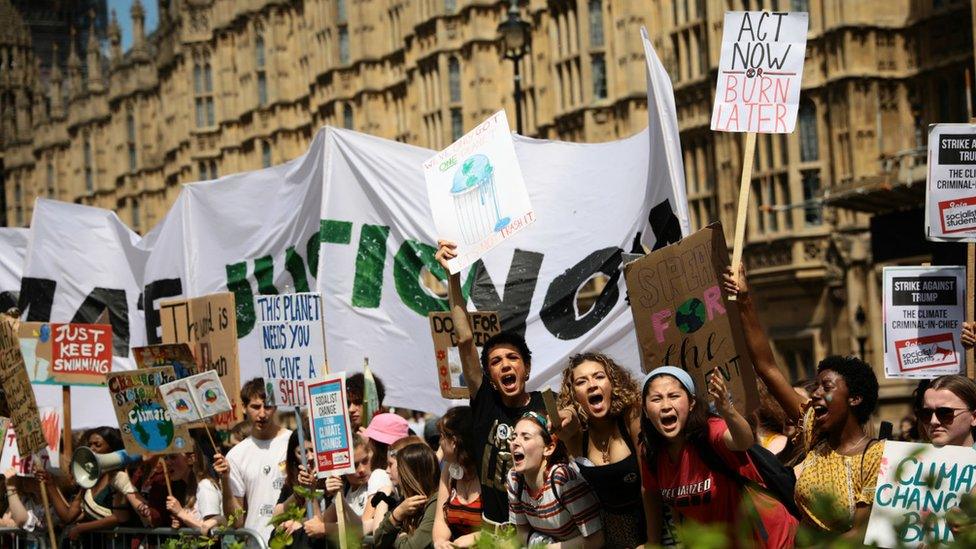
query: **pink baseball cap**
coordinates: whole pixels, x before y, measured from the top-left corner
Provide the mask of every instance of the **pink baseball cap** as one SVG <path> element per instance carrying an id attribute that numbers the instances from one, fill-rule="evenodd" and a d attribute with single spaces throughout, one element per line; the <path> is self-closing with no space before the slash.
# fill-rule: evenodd
<path id="1" fill-rule="evenodd" d="M 407 421 L 398 415 L 393 413 L 382 413 L 374 415 L 365 432 L 366 437 L 388 445 L 392 444 L 401 439 L 409 435 L 409 429 Z"/>

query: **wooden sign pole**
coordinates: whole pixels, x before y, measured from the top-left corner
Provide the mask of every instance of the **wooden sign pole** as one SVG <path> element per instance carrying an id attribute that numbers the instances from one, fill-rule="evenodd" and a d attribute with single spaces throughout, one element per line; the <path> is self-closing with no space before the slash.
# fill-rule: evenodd
<path id="1" fill-rule="evenodd" d="M 55 531 L 53 527 L 52 513 L 53 509 L 50 504 L 45 481 L 39 481 L 39 486 L 43 504 L 46 510 L 45 515 L 45 520 L 51 548 L 58 548 Z"/>
<path id="2" fill-rule="evenodd" d="M 743 167 L 741 175 L 733 247 L 732 264 L 733 276 L 738 277 L 742 258 L 751 185 L 751 179 L 757 134 L 749 131 L 746 135 L 743 162 Z M 736 296 L 731 294 L 728 299 L 733 302 Z"/>
<path id="3" fill-rule="evenodd" d="M 976 290 L 976 243 L 969 242 L 967 246 L 966 290 L 965 296 L 967 304 L 966 311 L 967 321 L 971 326 L 974 321 L 974 297 L 974 290 Z M 974 348 L 969 348 L 966 352 L 967 377 L 971 379 L 976 379 L 976 353 Z"/>
<path id="4" fill-rule="evenodd" d="M 70 459 L 73 454 L 73 440 L 71 414 L 71 392 L 70 385 L 62 385 L 62 404 L 63 426 L 63 442 L 62 444 L 63 452 Z M 52 455 L 52 459 L 60 459 L 60 456 L 54 457 Z M 87 440 L 83 442 L 87 445 Z"/>
<path id="5" fill-rule="evenodd" d="M 172 497 L 173 495 L 171 487 L 171 483 L 166 462 L 165 456 L 160 456 L 159 460 L 164 474 L 164 478 L 166 485 L 168 496 Z"/>
<path id="6" fill-rule="evenodd" d="M 345 510 L 344 497 L 341 489 L 335 496 L 335 501 L 340 549 L 347 549 L 348 543 L 346 532 Z"/>

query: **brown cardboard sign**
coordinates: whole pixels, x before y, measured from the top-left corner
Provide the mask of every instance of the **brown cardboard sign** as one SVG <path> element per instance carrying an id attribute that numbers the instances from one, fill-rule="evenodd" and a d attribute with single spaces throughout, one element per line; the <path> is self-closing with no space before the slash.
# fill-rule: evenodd
<path id="1" fill-rule="evenodd" d="M 158 391 L 159 386 L 177 380 L 172 366 L 159 367 L 109 373 L 106 378 L 126 451 L 136 455 L 184 453 L 193 450 L 193 443 L 186 426 L 175 424 Z"/>
<path id="2" fill-rule="evenodd" d="M 20 344 L 17 334 L 19 321 L 4 315 L 0 319 L 0 386 L 3 390 L 10 410 L 11 425 L 18 434 L 17 440 L 18 452 L 23 456 L 29 456 L 46 448 L 47 446 L 35 397 L 20 348 Z"/>
<path id="3" fill-rule="evenodd" d="M 188 344 L 182 343 L 178 344 L 163 344 L 132 348 L 137 367 L 141 369 L 164 366 L 172 366 L 175 374 L 180 379 L 194 375 L 198 372 L 198 366 Z"/>
<path id="4" fill-rule="evenodd" d="M 159 304 L 163 343 L 185 343 L 189 345 L 198 365 L 198 371 L 216 370 L 227 395 L 231 399 L 232 411 L 214 416 L 213 423 L 218 430 L 227 431 L 242 418 L 243 410 L 240 400 L 240 382 L 235 299 L 232 292 L 223 292 L 195 298 L 166 301 Z"/>
<path id="5" fill-rule="evenodd" d="M 430 312 L 429 317 L 434 345 L 436 362 L 438 371 L 438 382 L 442 397 L 452 399 L 466 399 L 470 396 L 466 385 L 457 345 L 457 340 L 450 312 L 444 311 Z M 475 345 L 480 349 L 488 338 L 500 332 L 501 327 L 497 312 L 478 311 L 468 313 L 469 321 L 472 329 Z"/>
<path id="6" fill-rule="evenodd" d="M 713 224 L 673 244 L 655 251 L 625 267 L 625 277 L 641 355 L 643 371 L 647 372 L 661 365 L 679 366 L 689 372 L 695 381 L 700 397 L 707 395 L 706 377 L 717 370 L 726 381 L 738 411 L 743 414 L 750 412 L 759 404 L 754 370 L 746 349 L 735 302 L 728 301 L 721 288 L 720 277 L 729 264 L 729 254 L 720 224 Z"/>

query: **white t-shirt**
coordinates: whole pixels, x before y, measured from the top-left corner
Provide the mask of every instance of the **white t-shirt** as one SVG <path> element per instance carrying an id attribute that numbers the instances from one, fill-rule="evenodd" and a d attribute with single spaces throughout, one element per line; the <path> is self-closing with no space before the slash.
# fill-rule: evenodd
<path id="1" fill-rule="evenodd" d="M 205 479 L 198 483 L 196 494 L 196 502 L 195 511 L 198 517 L 202 520 L 214 516 L 223 516 L 222 505 L 222 496 L 220 491 L 212 480 Z"/>
<path id="2" fill-rule="evenodd" d="M 367 483 L 366 497 L 369 498 L 378 491 L 386 489 L 392 489 L 392 482 L 389 475 L 385 469 L 374 469 L 371 473 Z"/>
<path id="3" fill-rule="evenodd" d="M 368 490 L 368 483 L 364 483 L 355 490 L 351 490 L 345 494 L 344 499 L 350 510 L 354 512 L 358 516 L 362 516 L 366 506 Z"/>
<path id="4" fill-rule="evenodd" d="M 231 492 L 236 497 L 244 498 L 246 503 L 245 527 L 260 533 L 267 542 L 274 528 L 269 523 L 286 478 L 285 474 L 287 446 L 292 431 L 282 428 L 272 440 L 258 440 L 250 436 L 230 450 L 226 457 L 230 467 Z"/>

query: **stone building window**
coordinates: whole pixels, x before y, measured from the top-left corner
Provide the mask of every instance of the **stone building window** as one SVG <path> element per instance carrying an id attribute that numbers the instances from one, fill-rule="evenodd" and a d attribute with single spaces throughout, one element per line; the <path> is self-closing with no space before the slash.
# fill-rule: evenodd
<path id="1" fill-rule="evenodd" d="M 208 58 L 198 58 L 194 61 L 194 91 L 196 124 L 197 128 L 211 127 L 215 125 L 212 70 L 210 63 Z"/>
<path id="2" fill-rule="evenodd" d="M 607 87 L 606 68 L 603 54 L 596 54 L 591 57 L 591 63 L 593 90 L 593 95 L 595 100 L 605 99 L 607 96 Z"/>
<path id="3" fill-rule="evenodd" d="M 449 91 L 450 100 L 453 104 L 461 101 L 461 83 L 460 64 L 456 57 L 451 56 L 448 61 Z"/>
<path id="4" fill-rule="evenodd" d="M 266 141 L 262 141 L 262 147 L 261 145 L 262 153 L 262 165 L 265 169 L 272 165 L 272 152 L 270 144 Z"/>
<path id="5" fill-rule="evenodd" d="M 83 164 L 85 184 L 85 188 L 86 192 L 91 193 L 94 191 L 94 178 L 93 155 L 92 148 L 90 140 L 86 137 L 83 144 Z"/>
<path id="6" fill-rule="evenodd" d="M 198 164 L 199 180 L 210 180 L 217 179 L 218 177 L 216 160 L 200 160 Z"/>
<path id="7" fill-rule="evenodd" d="M 462 110 L 459 108 L 451 108 L 451 115 L 452 141 L 455 141 L 459 139 L 463 136 L 463 121 Z"/>
<path id="8" fill-rule="evenodd" d="M 353 108 L 348 104 L 343 105 L 343 127 L 347 129 L 353 129 L 354 125 Z"/>
<path id="9" fill-rule="evenodd" d="M 136 129 L 135 125 L 134 116 L 130 108 L 126 115 L 126 125 L 127 147 L 129 169 L 130 173 L 136 171 L 137 167 Z"/>
<path id="10" fill-rule="evenodd" d="M 456 0 L 445 0 L 444 3 L 445 13 L 450 14 L 454 14 L 457 8 L 457 4 Z"/>
<path id="11" fill-rule="evenodd" d="M 580 44 L 578 29 L 578 22 L 575 2 L 560 7 L 553 15 L 553 21 L 551 34 L 554 39 L 555 60 L 554 60 L 556 96 L 559 110 L 566 111 L 576 107 L 582 100 L 582 81 L 580 73 L 580 60 L 579 56 Z"/>
<path id="12" fill-rule="evenodd" d="M 603 15 L 602 10 L 602 0 L 590 0 L 588 5 L 589 21 L 590 43 L 591 47 L 602 47 L 604 44 Z"/>
<path id="13" fill-rule="evenodd" d="M 819 159 L 819 147 L 817 131 L 817 127 L 816 106 L 808 100 L 801 103 L 798 112 L 798 119 L 800 146 L 800 159 L 802 162 L 815 161 Z"/>
<path id="14" fill-rule="evenodd" d="M 22 190 L 21 183 L 17 181 L 14 186 L 15 224 L 18 226 L 24 225 L 24 219 L 22 203 Z"/>
<path id="15" fill-rule="evenodd" d="M 49 161 L 46 166 L 46 193 L 49 198 L 56 198 L 55 170 L 53 164 Z"/>
<path id="16" fill-rule="evenodd" d="M 809 0 L 791 0 L 791 7 L 790 11 L 797 12 L 809 12 Z"/>
<path id="17" fill-rule="evenodd" d="M 337 8 L 337 22 L 340 24 L 345 24 L 347 20 L 347 15 L 346 4 L 345 0 L 337 0 L 336 4 Z"/>
<path id="18" fill-rule="evenodd" d="M 263 36 L 259 34 L 255 40 L 256 81 L 257 85 L 258 104 L 261 106 L 267 105 L 268 101 L 266 68 L 265 44 Z"/>
<path id="19" fill-rule="evenodd" d="M 141 223 L 141 208 L 140 201 L 136 198 L 131 198 L 131 207 L 132 211 L 131 213 L 132 225 L 135 230 L 138 231 L 140 227 Z"/>
<path id="20" fill-rule="evenodd" d="M 823 221 L 822 214 L 822 205 L 818 201 L 821 190 L 820 173 L 820 169 L 801 170 L 804 204 L 804 222 L 805 226 L 817 226 L 821 225 Z"/>
<path id="21" fill-rule="evenodd" d="M 339 40 L 339 44 L 340 64 L 344 65 L 350 63 L 350 46 L 349 41 L 348 30 L 345 26 L 338 28 Z"/>

